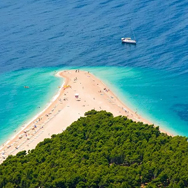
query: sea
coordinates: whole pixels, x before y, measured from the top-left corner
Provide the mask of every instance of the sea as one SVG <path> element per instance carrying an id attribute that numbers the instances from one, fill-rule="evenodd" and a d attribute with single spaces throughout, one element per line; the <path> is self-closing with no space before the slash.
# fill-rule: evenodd
<path id="1" fill-rule="evenodd" d="M 31 0 L 26 1 L 22 0 L 18 1 L 7 0 L 0 2 L 0 144 L 5 142 L 23 126 L 27 124 L 30 120 L 40 112 L 51 102 L 58 91 L 59 86 L 63 84 L 64 80 L 55 76 L 58 70 L 77 69 L 89 71 L 99 78 L 126 104 L 145 119 L 174 135 L 188 136 L 188 10 L 188 4 L 186 0 L 169 0 L 165 1 L 161 0 L 156 1 L 148 0 L 141 1 L 137 0 L 126 1 L 122 0 L 99 0 L 101 1 L 85 0 L 41 0 L 37 1 Z M 130 37 L 137 40 L 137 45 L 121 44 L 121 37 Z"/>

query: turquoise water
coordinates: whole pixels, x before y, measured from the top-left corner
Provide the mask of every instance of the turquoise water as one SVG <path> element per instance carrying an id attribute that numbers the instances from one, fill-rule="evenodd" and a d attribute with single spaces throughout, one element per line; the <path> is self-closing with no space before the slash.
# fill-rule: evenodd
<path id="1" fill-rule="evenodd" d="M 156 125 L 157 125 L 173 134 L 187 135 L 188 131 L 187 124 L 187 116 L 184 116 L 184 110 L 187 111 L 185 103 L 188 98 L 186 97 L 187 85 L 181 85 L 182 89 L 181 92 L 178 90 L 182 80 L 177 77 L 176 79 L 170 74 L 150 69 L 142 68 L 121 67 L 109 66 L 104 67 L 98 66 L 100 67 L 90 67 L 80 68 L 83 70 L 89 71 L 99 78 L 126 104 L 143 117 Z M 9 72 L 1 75 L 0 80 L 1 84 L 0 88 L 1 92 L 0 99 L 0 103 L 6 105 L 1 107 L 0 114 L 2 118 L 0 120 L 0 132 L 1 136 L 0 141 L 2 143 L 9 137 L 21 126 L 25 124 L 41 111 L 49 104 L 53 97 L 58 91 L 58 87 L 63 83 L 63 79 L 54 76 L 58 72 L 56 71 L 70 69 L 79 68 L 81 67 L 72 67 L 56 68 L 40 68 Z M 24 86 L 30 86 L 27 90 Z"/>
<path id="2" fill-rule="evenodd" d="M 58 87 L 63 83 L 63 79 L 53 76 L 55 75 L 54 68 L 47 68 L 41 69 L 37 68 L 35 69 L 31 69 L 19 71 L 8 72 L 4 74 L 1 74 L 0 81 L 1 84 L 0 89 L 1 93 L 0 94 L 0 105 L 1 103 L 0 112 L 0 143 L 4 142 L 9 137 L 22 126 L 29 122 L 34 116 L 47 106 L 47 104 L 51 101 L 53 97 L 58 91 Z M 30 86 L 27 90 L 24 86 Z"/>
<path id="3" fill-rule="evenodd" d="M 188 101 L 188 97 L 186 96 L 188 89 L 188 85 L 183 84 L 181 79 L 177 74 L 177 76 L 170 74 L 167 72 L 158 71 L 150 69 L 134 68 L 128 67 L 124 68 L 120 67 L 101 67 L 103 68 L 89 69 L 93 73 L 104 81 L 120 98 L 123 102 L 129 106 L 140 115 L 151 122 L 160 127 L 175 135 L 188 135 L 188 124 L 187 111 L 188 109 L 186 104 Z M 179 89 L 181 84 L 181 90 Z"/>
<path id="4" fill-rule="evenodd" d="M 21 0 L 16 2 L 8 0 L 0 2 L 0 73 L 0 143 L 4 142 L 6 138 L 13 134 L 19 127 L 26 123 L 36 114 L 43 109 L 57 91 L 59 86 L 63 81 L 59 78 L 54 77 L 55 71 L 70 68 L 78 68 L 90 71 L 103 80 L 127 104 L 145 118 L 174 134 L 178 134 L 188 136 L 188 62 L 188 40 L 187 35 L 188 5 L 185 0 L 159 1 L 136 0 L 128 1 L 121 0 L 117 1 L 105 0 L 98 1 L 84 0 L 72 0 L 71 2 L 42 0 L 38 1 L 31 0 L 27 1 Z M 133 31 L 137 41 L 137 45 L 123 45 L 120 39 L 123 37 L 133 37 Z M 28 85 L 30 89 L 25 89 L 23 85 Z"/>

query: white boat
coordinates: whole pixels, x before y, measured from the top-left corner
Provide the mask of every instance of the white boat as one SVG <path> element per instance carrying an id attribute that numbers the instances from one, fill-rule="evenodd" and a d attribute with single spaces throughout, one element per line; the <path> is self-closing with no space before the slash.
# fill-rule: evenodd
<path id="1" fill-rule="evenodd" d="M 132 40 L 131 38 L 121 38 L 122 43 L 135 44 L 136 44 L 136 40 Z"/>

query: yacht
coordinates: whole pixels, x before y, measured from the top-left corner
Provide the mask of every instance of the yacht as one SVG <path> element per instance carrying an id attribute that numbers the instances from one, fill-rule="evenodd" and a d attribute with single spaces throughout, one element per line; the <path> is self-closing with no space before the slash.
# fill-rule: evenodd
<path id="1" fill-rule="evenodd" d="M 122 43 L 135 44 L 136 44 L 136 40 L 134 40 L 130 38 L 121 38 Z"/>

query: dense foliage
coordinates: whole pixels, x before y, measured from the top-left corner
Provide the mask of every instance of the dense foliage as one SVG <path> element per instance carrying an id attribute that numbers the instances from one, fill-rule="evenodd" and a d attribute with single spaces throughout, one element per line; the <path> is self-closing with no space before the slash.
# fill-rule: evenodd
<path id="1" fill-rule="evenodd" d="M 13 187 L 71 187 L 128 187 L 170 187 L 188 187 L 188 144 L 186 138 L 178 136 L 172 137 L 160 132 L 158 127 L 155 127 L 141 123 L 136 123 L 123 116 L 115 117 L 110 113 L 103 111 L 98 112 L 93 110 L 86 113 L 86 117 L 82 117 L 75 122 L 62 133 L 57 135 L 53 135 L 51 139 L 46 139 L 37 145 L 36 149 L 29 151 L 29 155 L 24 151 L 19 153 L 15 156 L 9 156 L 5 162 L 0 165 L 0 187 L 10 188 Z"/>

